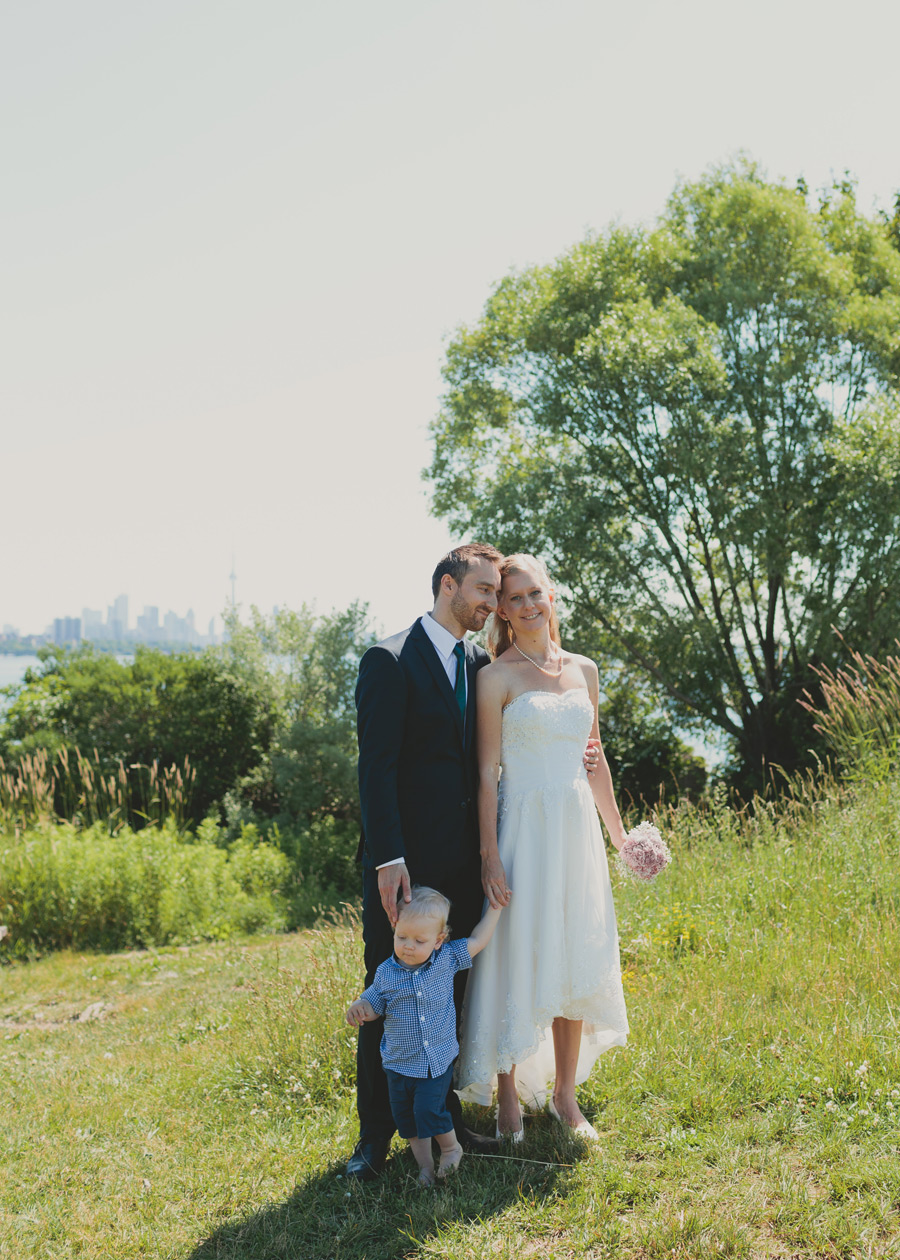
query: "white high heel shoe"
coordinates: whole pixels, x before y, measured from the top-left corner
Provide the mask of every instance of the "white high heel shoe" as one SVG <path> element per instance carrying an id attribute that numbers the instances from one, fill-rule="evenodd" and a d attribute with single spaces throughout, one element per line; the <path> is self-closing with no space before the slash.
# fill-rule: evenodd
<path id="1" fill-rule="evenodd" d="M 552 1117 L 570 1129 L 573 1134 L 587 1141 L 594 1142 L 599 1142 L 599 1134 L 587 1120 L 583 1120 L 575 1126 L 569 1125 L 559 1113 L 555 1105 L 552 1094 L 547 1098 L 547 1108 Z"/>
<path id="2" fill-rule="evenodd" d="M 501 1141 L 508 1140 L 516 1144 L 524 1142 L 524 1119 L 521 1104 L 519 1101 L 519 1126 L 517 1130 L 511 1132 L 501 1133 L 499 1126 L 499 1103 L 495 1113 L 496 1118 L 495 1133 L 495 1137 Z"/>

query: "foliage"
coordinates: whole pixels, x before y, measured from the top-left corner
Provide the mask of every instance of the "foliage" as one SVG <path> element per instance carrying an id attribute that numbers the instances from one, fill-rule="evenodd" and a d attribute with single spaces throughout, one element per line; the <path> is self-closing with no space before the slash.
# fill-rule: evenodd
<path id="1" fill-rule="evenodd" d="M 132 663 L 124 663 L 87 645 L 72 652 L 57 648 L 41 649 L 41 666 L 27 672 L 0 724 L 0 749 L 8 765 L 43 750 L 53 760 L 64 748 L 73 754 L 65 777 L 59 780 L 55 803 L 57 814 L 70 817 L 70 795 L 90 796 L 91 784 L 78 778 L 78 770 L 90 766 L 94 774 L 106 778 L 126 773 L 128 801 L 124 816 L 134 827 L 142 824 L 150 793 L 150 768 L 192 767 L 194 774 L 189 809 L 192 819 L 201 819 L 238 778 L 259 762 L 269 746 L 274 719 L 268 694 L 254 690 L 230 671 L 211 653 L 171 655 L 139 645 Z"/>
<path id="2" fill-rule="evenodd" d="M 656 804 L 663 798 L 671 800 L 683 795 L 699 797 L 705 788 L 707 776 L 705 763 L 674 730 L 669 715 L 657 707 L 647 689 L 639 680 L 620 675 L 608 680 L 599 707 L 599 722 L 604 751 L 610 766 L 618 800 L 623 808 L 641 803 Z"/>
<path id="3" fill-rule="evenodd" d="M 226 812 L 232 824 L 253 820 L 264 826 L 277 825 L 283 846 L 309 850 L 317 836 L 334 835 L 334 823 L 345 824 L 342 830 L 352 859 L 359 827 L 354 694 L 359 658 L 374 640 L 365 605 L 353 604 L 346 610 L 320 616 L 305 604 L 298 613 L 280 609 L 267 618 L 254 607 L 246 625 L 232 612 L 227 621 L 227 642 L 217 651 L 223 668 L 243 685 L 266 695 L 277 718 L 268 752 L 255 768 L 239 780 L 226 798 Z"/>
<path id="4" fill-rule="evenodd" d="M 212 939 L 224 939 L 234 934 L 283 928 L 286 921 L 286 903 L 281 891 L 290 877 L 288 860 L 272 846 L 237 840 L 226 850 L 201 838 L 195 842 L 178 834 L 173 825 L 134 832 L 124 827 L 112 838 L 103 824 L 80 831 L 70 825 L 46 827 L 16 837 L 0 835 L 0 921 L 10 930 L 3 947 L 18 956 L 69 948 L 110 950 Z"/>
<path id="5" fill-rule="evenodd" d="M 290 929 L 313 925 L 329 910 L 359 897 L 360 875 L 356 857 L 359 834 L 355 824 L 327 815 L 313 821 L 305 828 L 282 832 L 277 823 L 263 823 L 264 832 L 258 822 L 244 821 L 239 824 L 238 837 L 252 848 L 265 836 L 267 843 L 275 847 L 290 863 L 290 877 L 282 886 L 287 908 L 286 926 Z M 222 826 L 212 817 L 208 817 L 196 831 L 200 838 L 224 848 L 233 843 L 234 823 Z"/>
<path id="6" fill-rule="evenodd" d="M 848 663 L 835 672 L 827 668 L 818 669 L 822 699 L 816 705 L 809 696 L 801 702 L 816 720 L 816 729 L 820 731 L 841 765 L 851 776 L 864 782 L 885 780 L 896 772 L 900 742 L 900 658 L 890 655 L 882 663 L 870 655 L 852 652 Z"/>
<path id="7" fill-rule="evenodd" d="M 460 330 L 447 350 L 445 407 L 433 426 L 434 456 L 430 469 L 435 511 L 461 530 L 490 539 L 503 549 L 538 551 L 570 598 L 574 636 L 598 642 L 603 654 L 640 671 L 679 719 L 717 728 L 732 740 L 746 781 L 762 782 L 775 764 L 789 769 L 802 762 L 816 735 L 797 700 L 810 684 L 809 663 L 839 664 L 833 623 L 864 650 L 877 651 L 894 635 L 900 609 L 900 261 L 885 224 L 858 212 L 852 182 L 842 181 L 811 206 L 802 191 L 767 179 L 753 163 L 743 160 L 676 188 L 658 225 L 648 230 L 618 226 L 584 240 L 550 265 L 510 275 L 496 287 L 477 326 Z"/>
<path id="8" fill-rule="evenodd" d="M 359 832 L 358 824 L 328 815 L 311 821 L 305 829 L 282 834 L 276 825 L 272 838 L 290 858 L 294 872 L 291 902 L 291 925 L 308 925 L 317 921 L 325 908 L 338 906 L 344 902 L 357 900 L 360 892 L 360 868 L 356 861 Z"/>
<path id="9" fill-rule="evenodd" d="M 179 826 L 198 824 L 210 843 L 225 846 L 237 837 L 266 837 L 289 857 L 293 869 L 288 894 L 291 924 L 313 921 L 323 904 L 336 904 L 359 891 L 354 859 L 359 833 L 354 690 L 359 657 L 372 641 L 365 607 L 358 605 L 320 617 L 306 605 L 298 612 L 281 610 L 266 618 L 254 608 L 245 624 L 234 609 L 228 612 L 226 644 L 199 654 L 171 655 L 139 647 L 132 665 L 86 647 L 74 652 L 46 649 L 39 669 L 28 671 L 0 725 L 0 812 L 10 827 L 22 829 L 37 819 L 65 819 L 87 824 L 102 818 L 110 830 L 173 818 Z"/>
<path id="10" fill-rule="evenodd" d="M 892 215 L 882 212 L 882 218 L 887 228 L 889 239 L 897 250 L 900 251 L 900 192 L 896 192 L 894 198 Z"/>

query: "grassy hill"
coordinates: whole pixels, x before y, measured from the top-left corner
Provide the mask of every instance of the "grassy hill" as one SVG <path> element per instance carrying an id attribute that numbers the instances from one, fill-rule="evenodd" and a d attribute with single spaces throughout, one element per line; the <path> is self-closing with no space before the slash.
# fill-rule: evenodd
<path id="1" fill-rule="evenodd" d="M 0 1164 L 0 1256 L 41 1258 L 227 1260 L 408 1257 L 772 1257 L 900 1257 L 900 1071 L 897 1016 L 900 991 L 900 785 L 892 782 L 855 791 L 826 785 L 749 818 L 720 804 L 701 811 L 685 807 L 665 822 L 674 865 L 652 886 L 614 877 L 632 1034 L 628 1047 L 607 1055 L 581 1093 L 583 1108 L 602 1135 L 599 1149 L 580 1148 L 545 1114 L 526 1120 L 526 1144 L 495 1159 L 466 1156 L 457 1179 L 432 1192 L 416 1189 L 414 1165 L 398 1140 L 385 1177 L 370 1186 L 349 1185 L 340 1173 L 354 1139 L 352 1036 L 342 1023 L 343 1008 L 360 987 L 358 929 L 351 913 L 315 932 L 113 954 L 63 953 L 0 969 L 0 1102 L 4 1119 L 4 1157 Z M 472 1123 L 487 1130 L 489 1116 L 473 1108 Z"/>

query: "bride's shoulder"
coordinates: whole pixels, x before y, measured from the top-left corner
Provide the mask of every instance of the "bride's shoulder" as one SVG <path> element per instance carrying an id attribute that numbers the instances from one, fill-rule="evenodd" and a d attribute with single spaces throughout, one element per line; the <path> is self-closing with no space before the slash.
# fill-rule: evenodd
<path id="1" fill-rule="evenodd" d="M 505 653 L 479 670 L 477 676 L 477 686 L 479 695 L 498 696 L 505 694 L 508 689 L 510 678 L 510 665 L 505 661 Z"/>
<path id="2" fill-rule="evenodd" d="M 509 668 L 502 656 L 492 660 L 478 671 L 477 682 L 479 686 L 495 686 L 497 682 L 508 674 Z"/>
<path id="3" fill-rule="evenodd" d="M 574 663 L 582 667 L 597 671 L 597 665 L 591 658 L 565 649 L 563 649 L 564 656 L 568 662 Z"/>
<path id="4" fill-rule="evenodd" d="M 599 678 L 599 673 L 597 665 L 591 658 L 572 652 L 566 652 L 566 656 L 568 661 L 580 668 L 589 686 L 592 682 L 596 684 Z"/>

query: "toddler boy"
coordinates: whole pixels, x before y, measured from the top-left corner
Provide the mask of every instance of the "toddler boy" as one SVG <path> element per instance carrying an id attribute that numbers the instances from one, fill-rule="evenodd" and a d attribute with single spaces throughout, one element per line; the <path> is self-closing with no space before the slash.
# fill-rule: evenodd
<path id="1" fill-rule="evenodd" d="M 420 1170 L 418 1181 L 422 1187 L 435 1184 L 431 1139 L 435 1138 L 441 1151 L 437 1175 L 441 1179 L 458 1166 L 462 1153 L 446 1103 L 458 1048 L 453 990 L 455 972 L 467 969 L 492 936 L 502 910 L 489 908 L 468 939 L 448 940 L 449 900 L 440 893 L 427 887 L 413 887 L 410 903 L 401 904 L 394 932 L 394 955 L 378 967 L 373 982 L 347 1010 L 346 1019 L 353 1027 L 385 1015 L 381 1054 L 387 1078 L 391 1110 L 400 1136 L 408 1140 Z"/>

